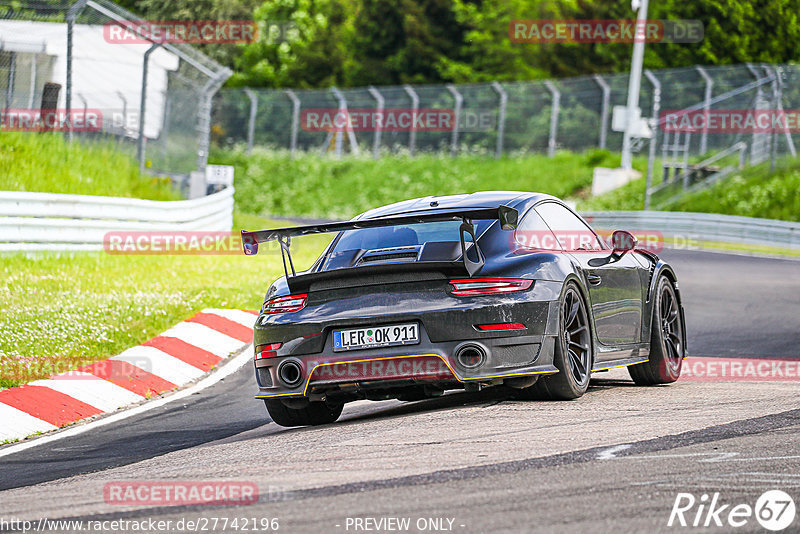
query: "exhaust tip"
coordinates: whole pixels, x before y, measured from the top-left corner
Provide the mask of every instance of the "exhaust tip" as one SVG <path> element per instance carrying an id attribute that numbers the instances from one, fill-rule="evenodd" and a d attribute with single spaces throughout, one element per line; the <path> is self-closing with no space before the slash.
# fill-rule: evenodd
<path id="1" fill-rule="evenodd" d="M 469 369 L 475 369 L 480 367 L 486 362 L 486 351 L 481 345 L 475 344 L 464 344 L 456 350 L 455 357 L 457 362 L 462 368 Z"/>
<path id="2" fill-rule="evenodd" d="M 285 361 L 279 366 L 277 371 L 278 377 L 283 384 L 288 387 L 294 387 L 300 384 L 303 378 L 303 373 L 300 366 L 297 362 L 289 360 L 291 361 Z"/>

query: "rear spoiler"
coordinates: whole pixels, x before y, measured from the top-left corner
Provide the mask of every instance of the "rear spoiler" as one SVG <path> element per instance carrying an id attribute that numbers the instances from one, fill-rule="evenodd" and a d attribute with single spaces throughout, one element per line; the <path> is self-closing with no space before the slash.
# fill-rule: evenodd
<path id="1" fill-rule="evenodd" d="M 386 227 L 422 223 L 462 220 L 459 231 L 463 265 L 471 277 L 485 265 L 485 259 L 477 244 L 473 220 L 500 220 L 502 230 L 515 230 L 519 216 L 517 209 L 502 205 L 496 208 L 476 208 L 463 210 L 426 212 L 414 214 L 373 218 L 267 230 L 253 231 L 240 231 L 244 253 L 248 255 L 258 254 L 258 244 L 276 240 L 280 243 L 284 269 L 287 279 L 290 275 L 287 266 L 291 269 L 292 276 L 296 276 L 289 249 L 292 237 L 321 233 L 341 232 L 347 230 Z M 468 257 L 466 243 L 464 238 L 465 234 L 471 236 L 477 259 L 473 260 Z"/>

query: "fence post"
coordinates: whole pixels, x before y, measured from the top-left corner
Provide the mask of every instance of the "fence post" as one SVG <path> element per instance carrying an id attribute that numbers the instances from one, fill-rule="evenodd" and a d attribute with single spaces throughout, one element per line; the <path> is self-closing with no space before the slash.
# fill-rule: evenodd
<path id="1" fill-rule="evenodd" d="M 757 150 L 763 150 L 763 148 L 758 141 L 764 137 L 757 137 L 764 134 L 760 134 L 755 132 L 752 135 L 752 141 L 750 145 L 751 153 L 750 158 L 751 164 L 757 164 L 764 160 L 759 157 Z M 757 87 L 754 109 L 758 109 L 758 105 L 763 101 L 763 91 L 762 86 L 760 83 Z M 746 67 L 751 73 L 757 82 L 761 82 L 762 78 L 752 63 L 746 63 Z"/>
<path id="2" fill-rule="evenodd" d="M 139 171 L 143 174 L 145 165 L 144 160 L 145 156 L 144 149 L 145 136 L 144 134 L 146 107 L 146 100 L 149 56 L 161 45 L 157 43 L 153 43 L 144 54 L 143 61 L 141 88 L 138 128 L 137 147 L 137 160 L 139 164 Z M 70 138 L 71 136 L 71 127 L 70 129 Z"/>
<path id="3" fill-rule="evenodd" d="M 552 96 L 552 102 L 550 126 L 548 145 L 548 157 L 553 157 L 555 154 L 557 129 L 559 116 L 560 100 L 560 92 L 550 80 L 546 80 L 544 83 L 547 88 L 550 92 Z"/>
<path id="4" fill-rule="evenodd" d="M 248 122 L 247 145 L 247 153 L 250 154 L 253 148 L 254 140 L 255 122 L 257 114 L 257 109 L 258 101 L 257 96 L 251 88 L 247 87 L 243 89 L 249 99 L 250 103 Z"/>
<path id="5" fill-rule="evenodd" d="M 771 115 L 774 115 L 778 108 L 779 102 L 778 74 L 777 70 L 772 69 L 768 66 L 763 66 L 764 69 L 768 76 L 772 76 L 772 94 Z M 773 127 L 770 136 L 770 171 L 774 173 L 777 154 L 777 134 Z"/>
<path id="6" fill-rule="evenodd" d="M 342 92 L 337 87 L 331 87 L 331 90 L 339 102 L 339 110 L 344 112 L 347 122 L 345 129 L 350 144 L 351 152 L 357 155 L 359 152 L 357 141 L 352 127 L 350 123 L 346 99 Z M 336 142 L 336 153 L 337 157 L 341 157 L 341 146 L 340 137 L 337 131 Z"/>
<path id="7" fill-rule="evenodd" d="M 7 79 L 8 83 L 6 88 L 5 103 L 5 108 L 8 109 L 11 107 L 11 102 L 13 98 L 14 90 L 15 86 L 16 70 L 16 52 L 9 52 L 10 56 L 9 70 Z"/>
<path id="8" fill-rule="evenodd" d="M 298 132 L 299 128 L 300 103 L 299 99 L 293 90 L 284 90 L 285 94 L 289 97 L 292 102 L 293 107 L 290 146 L 290 155 L 293 159 L 296 154 Z"/>
<path id="9" fill-rule="evenodd" d="M 419 104 L 419 100 L 418 96 L 411 85 L 407 84 L 402 86 L 411 99 L 412 105 L 412 116 L 416 117 Z M 412 121 L 412 127 L 409 133 L 409 155 L 413 157 L 415 151 L 416 135 L 416 129 Z"/>
<path id="10" fill-rule="evenodd" d="M 374 86 L 369 86 L 368 91 L 372 97 L 376 100 L 378 115 L 381 119 L 375 127 L 373 143 L 373 159 L 379 159 L 379 153 L 382 129 L 383 113 L 385 102 L 384 98 Z"/>
<path id="11" fill-rule="evenodd" d="M 601 117 L 601 121 L 599 141 L 599 149 L 607 149 L 607 134 L 609 113 L 610 101 L 610 87 L 606 81 L 601 76 L 596 74 L 592 77 L 600 87 L 602 92 Z"/>
<path id="12" fill-rule="evenodd" d="M 202 100 L 201 105 L 198 111 L 198 123 L 199 142 L 197 166 L 197 171 L 204 171 L 206 167 L 210 145 L 211 116 L 213 97 L 217 90 L 232 73 L 230 69 L 224 68 L 215 75 L 212 75 L 209 80 L 204 86 L 202 90 Z"/>
<path id="13" fill-rule="evenodd" d="M 507 93 L 499 82 L 495 81 L 491 85 L 494 90 L 498 93 L 500 98 L 498 112 L 498 133 L 495 158 L 498 158 L 502 156 L 506 117 L 507 97 Z"/>
<path id="14" fill-rule="evenodd" d="M 35 53 L 31 55 L 31 65 L 30 82 L 29 91 L 28 108 L 33 109 L 35 102 L 35 94 L 37 79 L 38 59 L 39 53 Z"/>
<path id="15" fill-rule="evenodd" d="M 783 81 L 781 80 L 780 73 L 777 66 L 773 67 L 778 81 L 778 89 L 779 93 L 778 98 L 778 109 L 782 112 L 784 111 L 782 103 L 782 95 Z M 792 133 L 787 129 L 784 133 L 790 153 L 792 157 L 796 157 L 797 153 L 795 145 L 792 137 Z"/>
<path id="16" fill-rule="evenodd" d="M 643 72 L 654 88 L 652 106 L 652 117 L 651 121 L 652 129 L 652 135 L 649 141 L 649 147 L 644 208 L 646 210 L 650 208 L 651 192 L 653 177 L 654 165 L 658 136 L 658 130 L 660 126 L 659 116 L 661 92 L 661 84 L 652 71 L 646 70 Z"/>
<path id="17" fill-rule="evenodd" d="M 703 104 L 704 114 L 704 127 L 702 131 L 700 143 L 700 154 L 703 155 L 707 153 L 707 145 L 708 131 L 707 127 L 709 118 L 710 107 L 710 103 L 712 96 L 713 84 L 713 80 L 702 66 L 696 66 L 695 68 L 705 81 L 704 106 Z"/>
<path id="18" fill-rule="evenodd" d="M 777 82 L 777 88 L 778 92 L 777 101 L 777 109 L 782 112 L 784 111 L 782 103 L 782 91 L 783 83 L 780 77 L 780 73 L 777 66 L 773 66 L 772 69 Z M 793 158 L 797 155 L 791 132 L 787 128 L 784 133 L 789 151 Z"/>
<path id="19" fill-rule="evenodd" d="M 463 96 L 461 95 L 453 84 L 448 84 L 446 87 L 449 92 L 453 95 L 455 101 L 454 112 L 454 123 L 451 138 L 451 156 L 457 155 L 458 149 L 458 143 L 459 125 L 463 101 Z"/>
<path id="20" fill-rule="evenodd" d="M 73 46 L 73 31 L 74 23 L 78 13 L 84 8 L 88 0 L 77 0 L 68 10 L 66 15 L 67 29 L 66 87 L 65 100 L 65 112 L 69 115 L 71 108 L 72 82 Z M 71 119 L 68 123 L 67 140 L 72 141 L 72 123 Z"/>

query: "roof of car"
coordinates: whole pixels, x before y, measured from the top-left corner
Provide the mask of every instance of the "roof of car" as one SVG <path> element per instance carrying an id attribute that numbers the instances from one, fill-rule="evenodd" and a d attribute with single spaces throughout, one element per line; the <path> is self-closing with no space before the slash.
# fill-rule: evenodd
<path id="1" fill-rule="evenodd" d="M 479 208 L 492 208 L 504 205 L 511 207 L 516 207 L 521 203 L 556 198 L 549 195 L 538 193 L 515 191 L 483 191 L 467 194 L 440 196 L 430 196 L 398 202 L 370 210 L 356 217 L 358 219 L 372 218 L 393 215 L 444 210 Z"/>

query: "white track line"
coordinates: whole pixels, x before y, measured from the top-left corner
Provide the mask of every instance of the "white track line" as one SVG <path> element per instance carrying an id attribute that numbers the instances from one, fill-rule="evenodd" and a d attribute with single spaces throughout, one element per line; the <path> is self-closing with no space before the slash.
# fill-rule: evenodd
<path id="1" fill-rule="evenodd" d="M 149 401 L 137 407 L 84 424 L 72 427 L 60 432 L 29 440 L 0 449 L 0 457 L 4 457 L 27 449 L 69 437 L 81 434 L 90 430 L 126 419 L 162 406 L 174 401 L 180 400 L 209 387 L 237 371 L 246 364 L 252 361 L 252 355 L 248 348 L 252 344 L 246 344 L 242 348 L 240 353 L 222 366 L 192 386 L 156 400 Z M 56 429 L 56 427 L 0 403 L 0 418 L 4 421 L 25 423 L 25 419 L 8 410 L 9 418 L 3 410 L 7 408 L 27 416 L 37 423 L 50 426 L 47 429 L 33 430 L 32 432 Z"/>
<path id="2" fill-rule="evenodd" d="M 216 355 L 223 358 L 228 357 L 231 353 L 236 351 L 242 346 L 243 342 L 237 339 L 231 337 L 199 323 L 187 322 L 182 322 L 159 335 L 161 336 L 174 337 L 187 343 L 203 349 Z"/>
<path id="3" fill-rule="evenodd" d="M 87 373 L 73 371 L 52 378 L 31 382 L 31 385 L 44 386 L 69 396 L 105 412 L 109 412 L 121 407 L 141 401 L 144 397 L 136 394 L 111 382 Z"/>
<path id="4" fill-rule="evenodd" d="M 235 322 L 252 329 L 258 316 L 255 314 L 236 309 L 207 309 L 202 312 L 213 314 Z"/>
<path id="5" fill-rule="evenodd" d="M 108 359 L 113 360 L 124 361 L 177 385 L 183 385 L 203 375 L 204 371 L 178 359 L 154 347 L 146 346 L 136 346 Z"/>
<path id="6" fill-rule="evenodd" d="M 33 416 L 6 404 L 0 403 L 0 419 L 3 423 L 0 427 L 0 440 L 17 439 L 22 432 L 28 435 L 57 429 L 56 426 Z M 1 457 L 3 452 L 0 452 Z"/>

